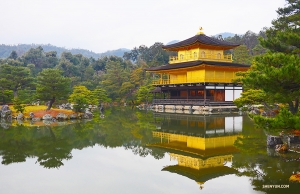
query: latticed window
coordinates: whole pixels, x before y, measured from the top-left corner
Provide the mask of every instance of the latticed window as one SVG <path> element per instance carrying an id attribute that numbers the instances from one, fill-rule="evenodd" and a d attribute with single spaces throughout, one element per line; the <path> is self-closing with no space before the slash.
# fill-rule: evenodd
<path id="1" fill-rule="evenodd" d="M 184 59 L 184 55 L 182 53 L 180 56 L 180 60 L 183 60 Z"/>
<path id="2" fill-rule="evenodd" d="M 197 59 L 197 52 L 194 52 L 194 59 Z"/>
<path id="3" fill-rule="evenodd" d="M 205 52 L 203 50 L 201 53 L 201 58 L 205 58 Z"/>

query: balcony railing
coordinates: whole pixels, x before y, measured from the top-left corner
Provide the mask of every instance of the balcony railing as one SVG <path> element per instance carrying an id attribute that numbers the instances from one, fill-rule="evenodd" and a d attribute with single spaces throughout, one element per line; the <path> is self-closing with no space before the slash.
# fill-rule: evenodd
<path id="1" fill-rule="evenodd" d="M 190 54 L 179 56 L 181 57 L 175 56 L 170 56 L 169 61 L 170 64 L 185 62 L 200 60 L 209 61 L 213 61 L 228 62 L 232 62 L 232 55 L 230 54 L 226 55 L 214 54 L 202 54 L 202 55 L 197 54 L 193 53 L 195 54 Z"/>
<path id="2" fill-rule="evenodd" d="M 153 99 L 153 102 L 151 102 L 155 105 L 186 105 L 190 105 L 197 106 L 195 105 L 202 106 L 208 106 L 210 103 L 210 99 Z"/>
<path id="3" fill-rule="evenodd" d="M 233 79 L 235 79 L 238 77 L 224 78 L 213 78 L 195 77 L 191 77 L 191 78 L 173 79 L 158 79 L 153 81 L 153 85 L 160 85 L 177 84 L 181 84 L 198 83 L 202 83 L 204 82 L 209 83 L 207 82 L 214 83 L 231 83 Z"/>

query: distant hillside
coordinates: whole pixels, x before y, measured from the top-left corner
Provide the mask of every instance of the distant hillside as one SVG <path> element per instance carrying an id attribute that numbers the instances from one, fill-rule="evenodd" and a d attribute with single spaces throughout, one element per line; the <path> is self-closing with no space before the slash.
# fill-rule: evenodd
<path id="1" fill-rule="evenodd" d="M 108 56 L 114 56 L 123 57 L 124 53 L 130 51 L 130 49 L 122 48 L 115 50 L 110 50 L 100 54 L 101 57 Z"/>
<path id="2" fill-rule="evenodd" d="M 212 36 L 217 37 L 220 35 L 222 35 L 222 38 L 234 37 L 236 35 L 234 33 L 226 32 L 222 32 L 224 33 L 220 33 Z"/>
<path id="3" fill-rule="evenodd" d="M 26 52 L 31 48 L 35 48 L 39 46 L 41 46 L 45 52 L 54 51 L 56 51 L 58 57 L 60 56 L 62 52 L 70 52 L 73 54 L 81 54 L 86 57 L 90 58 L 91 57 L 97 59 L 104 56 L 108 56 L 115 55 L 113 56 L 123 57 L 124 52 L 129 51 L 129 49 L 122 48 L 115 50 L 108 51 L 103 53 L 97 53 L 84 49 L 67 49 L 62 47 L 58 47 L 53 45 L 48 44 L 46 45 L 34 44 L 30 44 L 8 45 L 1 44 L 0 47 L 0 58 L 7 58 L 14 49 L 20 57 L 22 55 Z"/>

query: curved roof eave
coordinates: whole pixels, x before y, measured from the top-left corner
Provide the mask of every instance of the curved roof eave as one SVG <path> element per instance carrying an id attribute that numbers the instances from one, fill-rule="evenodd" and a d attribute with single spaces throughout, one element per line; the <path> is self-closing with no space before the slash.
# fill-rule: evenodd
<path id="1" fill-rule="evenodd" d="M 166 70 L 177 69 L 183 68 L 192 67 L 205 64 L 208 65 L 218 66 L 229 67 L 247 68 L 250 68 L 250 65 L 241 64 L 235 63 L 219 62 L 215 61 L 205 61 L 200 60 L 196 61 L 186 62 L 174 64 L 169 64 L 157 67 L 154 67 L 146 69 L 146 71 L 151 72 Z"/>
<path id="2" fill-rule="evenodd" d="M 187 39 L 173 44 L 167 45 L 162 47 L 163 49 L 170 50 L 182 47 L 190 46 L 195 44 L 198 43 L 209 46 L 226 47 L 229 49 L 239 46 L 239 44 L 237 44 L 230 42 L 222 40 L 217 39 L 215 38 L 209 37 L 203 34 L 199 34 Z"/>

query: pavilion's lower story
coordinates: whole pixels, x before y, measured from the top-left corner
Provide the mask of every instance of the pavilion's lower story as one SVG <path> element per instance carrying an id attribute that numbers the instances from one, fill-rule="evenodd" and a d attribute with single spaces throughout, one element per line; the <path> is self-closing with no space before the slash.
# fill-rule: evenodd
<path id="1" fill-rule="evenodd" d="M 201 84 L 203 85 L 197 84 L 199 85 L 185 85 L 179 86 L 181 85 L 173 86 L 172 85 L 166 86 L 161 86 L 152 91 L 154 97 L 153 103 L 154 105 L 158 104 L 165 105 L 169 104 L 176 105 L 233 105 L 233 101 L 241 96 L 243 89 L 241 85 L 229 84 L 207 84 L 209 85 Z"/>

